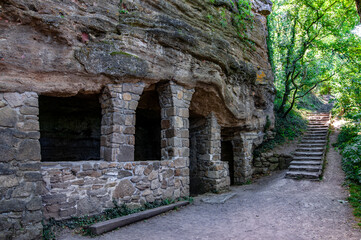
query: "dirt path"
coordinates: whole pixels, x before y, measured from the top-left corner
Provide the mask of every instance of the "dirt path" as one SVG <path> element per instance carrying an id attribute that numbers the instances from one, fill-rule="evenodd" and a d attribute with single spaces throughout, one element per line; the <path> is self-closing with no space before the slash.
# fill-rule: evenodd
<path id="1" fill-rule="evenodd" d="M 149 240 L 174 239 L 245 239 L 249 240 L 254 239 L 290 239 L 294 240 L 303 239 L 335 239 L 340 240 L 361 239 L 361 232 L 357 227 L 349 205 L 339 200 L 346 200 L 348 194 L 342 186 L 344 175 L 340 167 L 341 156 L 331 147 L 328 155 L 328 165 L 322 182 L 298 181 L 284 178 L 285 171 L 275 173 L 250 185 L 233 187 L 232 191 L 238 194 L 224 204 L 211 205 L 200 201 L 201 197 L 196 198 L 194 204 L 178 211 L 174 211 L 165 215 L 156 217 L 143 222 L 137 223 L 92 239 L 112 240 L 125 239 L 145 239 Z M 88 239 L 66 233 L 59 239 Z M 331 137 L 331 143 L 337 139 L 334 133 Z"/>

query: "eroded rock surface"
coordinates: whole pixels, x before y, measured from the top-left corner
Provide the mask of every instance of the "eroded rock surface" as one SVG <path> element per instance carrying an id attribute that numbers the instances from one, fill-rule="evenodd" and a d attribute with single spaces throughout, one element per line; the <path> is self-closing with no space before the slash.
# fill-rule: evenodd
<path id="1" fill-rule="evenodd" d="M 274 89 L 272 85 L 273 78 L 267 55 L 266 36 L 266 17 L 271 11 L 272 3 L 268 0 L 256 0 L 252 2 L 253 23 L 247 21 L 248 29 L 245 34 L 249 40 L 240 39 L 229 15 L 240 10 L 228 1 L 217 1 L 213 4 L 204 0 L 180 0 L 164 1 L 144 0 L 70 1 L 48 0 L 40 1 L 6 0 L 0 3 L 0 71 L 0 90 L 6 92 L 23 91 L 33 91 L 44 95 L 67 96 L 83 93 L 99 93 L 105 84 L 127 81 L 143 81 L 148 84 L 167 80 L 171 80 L 190 88 L 199 89 L 199 100 L 192 103 L 191 110 L 201 112 L 205 117 L 213 110 L 222 126 L 238 126 L 250 130 L 262 130 L 267 116 L 273 121 L 273 101 Z M 225 7 L 226 24 L 220 24 L 222 7 Z"/>

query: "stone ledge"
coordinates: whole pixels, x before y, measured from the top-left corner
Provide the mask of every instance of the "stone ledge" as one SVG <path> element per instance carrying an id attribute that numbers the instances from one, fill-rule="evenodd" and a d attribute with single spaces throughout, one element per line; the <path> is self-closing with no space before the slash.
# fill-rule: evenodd
<path id="1" fill-rule="evenodd" d="M 156 208 L 125 216 L 94 224 L 90 226 L 90 230 L 93 234 L 98 235 L 115 229 L 119 227 L 120 227 L 140 221 L 146 219 L 150 218 L 168 211 L 172 210 L 177 207 L 180 207 L 188 205 L 190 203 L 187 201 L 182 201 L 173 204 Z"/>

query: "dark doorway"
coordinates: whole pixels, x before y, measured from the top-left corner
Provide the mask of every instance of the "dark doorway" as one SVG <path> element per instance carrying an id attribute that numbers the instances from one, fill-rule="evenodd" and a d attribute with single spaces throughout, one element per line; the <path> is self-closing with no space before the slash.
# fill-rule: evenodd
<path id="1" fill-rule="evenodd" d="M 233 150 L 233 146 L 232 141 L 222 141 L 221 144 L 221 160 L 224 161 L 228 162 L 229 166 L 229 173 L 231 184 L 232 185 L 234 185 L 234 161 Z"/>
<path id="2" fill-rule="evenodd" d="M 145 91 L 141 97 L 136 111 L 135 142 L 135 161 L 160 160 L 161 158 L 161 112 L 159 102 L 159 97 L 157 91 L 153 90 L 151 91 Z"/>
<path id="3" fill-rule="evenodd" d="M 101 118 L 101 107 L 98 99 L 98 95 L 81 95 L 72 97 L 57 97 L 39 96 L 39 103 L 40 140 L 42 161 L 71 161 L 96 160 L 100 160 L 100 140 Z"/>
<path id="4" fill-rule="evenodd" d="M 206 167 L 205 160 L 201 157 L 206 154 L 206 149 L 205 145 L 207 140 L 206 124 L 206 120 L 203 116 L 197 115 L 190 111 L 189 125 L 190 145 L 190 167 L 189 165 L 190 173 L 190 195 L 195 196 L 206 192 L 206 188 L 205 188 L 203 179 L 205 174 Z"/>

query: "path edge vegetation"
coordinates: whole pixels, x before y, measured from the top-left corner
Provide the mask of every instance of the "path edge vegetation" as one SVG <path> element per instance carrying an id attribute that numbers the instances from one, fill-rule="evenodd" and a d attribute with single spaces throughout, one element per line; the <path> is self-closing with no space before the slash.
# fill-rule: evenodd
<path id="1" fill-rule="evenodd" d="M 342 126 L 337 141 L 333 146 L 339 151 L 342 156 L 342 169 L 344 170 L 346 177 L 344 186 L 345 185 L 349 191 L 350 194 L 347 200 L 353 208 L 353 213 L 356 218 L 358 222 L 358 225 L 361 229 L 361 114 L 347 114 L 344 118 L 349 121 L 346 124 Z"/>

